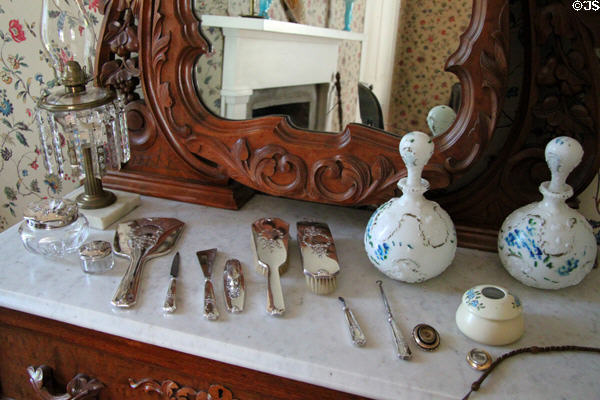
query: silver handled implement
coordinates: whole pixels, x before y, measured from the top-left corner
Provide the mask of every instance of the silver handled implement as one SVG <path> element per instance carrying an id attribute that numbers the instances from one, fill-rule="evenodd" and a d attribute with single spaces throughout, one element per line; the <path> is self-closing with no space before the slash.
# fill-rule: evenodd
<path id="1" fill-rule="evenodd" d="M 260 218 L 251 225 L 252 242 L 251 240 L 253 254 L 257 272 L 261 273 L 267 277 L 267 314 L 274 316 L 281 316 L 285 311 L 285 303 L 280 278 L 280 274 L 284 273 L 288 266 L 289 224 L 279 218 Z"/>
<path id="2" fill-rule="evenodd" d="M 196 253 L 202 269 L 205 278 L 204 295 L 204 317 L 210 320 L 217 320 L 219 317 L 219 313 L 216 304 L 216 299 L 213 285 L 211 281 L 212 267 L 216 258 L 217 248 L 201 251 Z"/>
<path id="3" fill-rule="evenodd" d="M 145 262 L 153 258 L 167 254 L 174 246 L 184 227 L 184 223 L 174 218 L 158 218 L 143 218 L 119 223 L 115 232 L 113 244 L 113 250 L 116 255 L 129 259 L 130 263 L 112 299 L 112 305 L 121 308 L 131 307 L 136 303 L 137 295 L 143 269 Z"/>
<path id="4" fill-rule="evenodd" d="M 170 281 L 167 292 L 164 304 L 163 305 L 163 311 L 167 313 L 173 313 L 176 309 L 176 279 L 178 275 L 179 268 L 180 256 L 179 252 L 177 252 L 174 257 L 172 263 L 170 273 Z"/>
<path id="5" fill-rule="evenodd" d="M 236 259 L 231 259 L 227 261 L 224 269 L 223 280 L 225 299 L 225 304 L 228 312 L 237 313 L 242 312 L 244 307 L 245 291 L 245 282 L 241 263 Z"/>
<path id="6" fill-rule="evenodd" d="M 337 297 L 343 305 L 343 309 L 348 325 L 349 330 L 353 344 L 360 347 L 364 346 L 366 344 L 366 340 L 365 336 L 360 327 L 352 311 L 347 306 L 345 300 L 341 297 Z"/>
<path id="7" fill-rule="evenodd" d="M 410 360 L 412 356 L 411 350 L 410 349 L 395 320 L 392 313 L 386 296 L 382 286 L 382 281 L 378 280 L 376 283 L 378 284 L 386 311 L 388 323 L 389 323 L 391 328 L 398 357 L 404 360 Z"/>
<path id="8" fill-rule="evenodd" d="M 257 260 L 258 265 L 264 270 L 267 277 L 267 304 L 266 309 L 268 314 L 275 316 L 282 315 L 285 311 L 285 307 L 282 300 L 277 307 L 275 304 L 272 287 L 275 286 L 277 293 L 281 293 L 280 285 L 279 280 L 279 276 L 277 276 L 277 281 L 274 282 L 271 276 L 272 271 L 270 266 L 261 260 Z M 283 299 L 283 297 L 280 298 Z"/>

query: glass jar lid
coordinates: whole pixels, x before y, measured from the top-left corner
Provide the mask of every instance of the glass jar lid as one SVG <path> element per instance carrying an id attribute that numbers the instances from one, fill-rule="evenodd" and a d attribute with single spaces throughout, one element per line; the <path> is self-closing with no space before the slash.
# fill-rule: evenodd
<path id="1" fill-rule="evenodd" d="M 106 241 L 100 240 L 90 242 L 86 243 L 79 247 L 79 251 L 80 259 L 88 261 L 95 261 L 103 259 L 106 257 L 111 255 L 112 251 L 112 247 L 110 243 Z"/>
<path id="2" fill-rule="evenodd" d="M 50 198 L 33 202 L 28 205 L 24 212 L 24 218 L 28 225 L 37 229 L 54 229 L 63 227 L 69 225 L 78 219 L 78 204 L 70 200 L 62 199 Z"/>

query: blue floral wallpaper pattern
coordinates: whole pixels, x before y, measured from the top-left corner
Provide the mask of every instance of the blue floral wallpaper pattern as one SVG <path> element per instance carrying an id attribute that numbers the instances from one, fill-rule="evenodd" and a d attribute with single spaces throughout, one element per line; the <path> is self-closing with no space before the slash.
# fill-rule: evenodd
<path id="1" fill-rule="evenodd" d="M 0 214 L 0 231 L 21 220 L 24 206 L 37 199 L 58 196 L 73 190 L 78 184 L 69 174 L 62 179 L 55 175 L 48 174 L 44 167 L 39 143 L 38 130 L 34 117 L 35 105 L 40 96 L 56 86 L 54 74 L 43 53 L 39 35 L 39 24 L 42 0 L 27 1 L 11 0 L 0 0 L 0 173 L 1 203 Z M 100 0 L 84 0 L 84 5 L 92 12 L 91 19 L 96 24 L 100 23 L 97 15 Z"/>

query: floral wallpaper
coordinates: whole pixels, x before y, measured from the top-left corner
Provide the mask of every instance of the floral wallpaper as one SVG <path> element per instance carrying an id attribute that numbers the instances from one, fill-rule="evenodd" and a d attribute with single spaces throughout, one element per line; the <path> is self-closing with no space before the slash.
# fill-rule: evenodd
<path id="1" fill-rule="evenodd" d="M 78 184 L 73 177 L 67 175 L 62 179 L 55 175 L 48 174 L 44 167 L 38 135 L 38 128 L 35 122 L 35 104 L 40 96 L 56 86 L 53 73 L 41 51 L 42 47 L 39 36 L 39 24 L 42 0 L 0 0 L 0 190 L 0 231 L 16 223 L 22 219 L 23 208 L 30 202 L 40 198 L 60 196 L 73 190 Z M 95 24 L 99 23 L 98 13 L 99 0 L 84 0 L 84 5 L 93 13 L 92 20 Z"/>
<path id="2" fill-rule="evenodd" d="M 426 120 L 427 112 L 436 105 L 449 103 L 451 86 L 459 80 L 455 75 L 444 71 L 445 60 L 458 48 L 460 35 L 465 31 L 469 24 L 472 5 L 472 0 L 449 0 L 445 1 L 424 0 L 417 2 L 411 0 L 402 3 L 393 77 L 393 88 L 390 103 L 390 112 L 387 118 L 386 129 L 397 134 L 415 130 L 429 132 Z"/>
<path id="3" fill-rule="evenodd" d="M 204 34 L 213 46 L 213 53 L 201 58 L 197 65 L 197 76 L 198 90 L 206 106 L 215 114 L 219 114 L 220 108 L 220 91 L 222 78 L 223 36 L 219 28 L 208 27 L 203 29 Z M 359 42 L 344 41 L 340 47 L 339 56 L 339 68 L 342 91 L 341 92 L 344 126 L 356 120 L 358 93 L 357 83 L 359 78 L 361 46 Z M 345 2 L 341 0 L 303 0 L 302 17 L 300 22 L 309 25 L 339 29 L 344 29 L 344 22 Z M 227 15 L 237 16 L 249 13 L 250 5 L 250 0 L 231 0 L 227 1 L 211 0 L 196 0 L 195 6 L 196 14 Z M 355 0 L 353 6 L 351 30 L 355 32 L 363 32 L 366 0 Z M 280 0 L 274 0 L 268 12 L 270 19 L 288 21 L 284 9 Z M 333 130 L 341 130 L 337 118 L 333 118 L 334 123 Z M 256 13 L 258 13 L 258 1 L 256 1 Z"/>

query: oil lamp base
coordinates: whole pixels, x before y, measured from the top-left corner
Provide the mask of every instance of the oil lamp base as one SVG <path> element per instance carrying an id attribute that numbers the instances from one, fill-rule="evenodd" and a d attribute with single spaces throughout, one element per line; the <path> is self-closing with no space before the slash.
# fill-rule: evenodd
<path id="1" fill-rule="evenodd" d="M 79 212 L 83 214 L 88 220 L 89 226 L 92 228 L 104 230 L 112 224 L 126 215 L 134 209 L 141 203 L 141 199 L 138 194 L 115 190 L 108 193 L 113 193 L 116 197 L 116 201 L 110 205 L 102 208 L 92 209 L 84 209 L 80 208 Z M 82 186 L 65 197 L 73 200 L 83 194 L 83 188 Z"/>
<path id="2" fill-rule="evenodd" d="M 84 192 L 77 196 L 76 201 L 80 209 L 94 209 L 103 208 L 108 206 L 114 203 L 117 199 L 114 193 L 104 190 L 101 187 L 98 193 L 89 194 Z"/>

